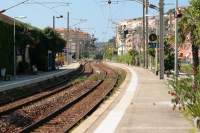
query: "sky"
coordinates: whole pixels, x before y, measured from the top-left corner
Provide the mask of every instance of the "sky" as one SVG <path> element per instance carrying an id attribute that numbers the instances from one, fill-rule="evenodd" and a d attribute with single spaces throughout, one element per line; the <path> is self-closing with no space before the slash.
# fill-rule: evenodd
<path id="1" fill-rule="evenodd" d="M 22 21 L 28 23 L 32 25 L 40 28 L 44 28 L 48 26 L 52 27 L 52 21 L 53 16 L 58 16 L 62 15 L 65 17 L 61 19 L 56 19 L 56 28 L 67 27 L 67 12 L 71 13 L 70 14 L 70 28 L 79 28 L 84 31 L 88 32 L 95 35 L 98 39 L 98 41 L 106 41 L 111 38 L 115 35 L 116 23 L 125 19 L 129 19 L 133 18 L 142 17 L 142 5 L 134 1 L 126 0 L 119 0 L 116 2 L 118 0 L 112 0 L 113 2 L 111 5 L 107 5 L 107 0 L 30 0 L 30 2 L 64 2 L 69 3 L 69 5 L 57 4 L 24 4 L 11 9 L 3 14 L 7 15 L 11 17 L 26 16 L 27 18 L 19 21 Z M 5 9 L 11 6 L 21 2 L 25 0 L 0 0 L 0 10 Z M 175 7 L 175 0 L 165 0 L 165 11 Z M 179 0 L 179 6 L 187 6 L 190 0 Z M 150 3 L 157 5 L 160 0 L 150 0 Z M 159 14 L 151 9 L 149 15 L 156 15 Z M 86 21 L 80 20 L 85 19 Z"/>

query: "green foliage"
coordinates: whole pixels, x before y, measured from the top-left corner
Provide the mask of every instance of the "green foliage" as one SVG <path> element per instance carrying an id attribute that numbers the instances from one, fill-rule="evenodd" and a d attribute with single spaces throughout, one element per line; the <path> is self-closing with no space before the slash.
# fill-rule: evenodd
<path id="1" fill-rule="evenodd" d="M 116 46 L 115 38 L 110 39 L 104 46 L 104 50 L 103 48 L 104 53 L 103 57 L 104 55 L 104 58 L 111 60 L 114 55 L 116 50 L 115 46 Z"/>
<path id="2" fill-rule="evenodd" d="M 182 43 L 186 40 L 187 35 L 189 35 L 191 40 L 192 46 L 193 62 L 193 66 L 182 66 L 182 70 L 187 71 L 187 72 L 192 70 L 190 69 L 193 68 L 193 71 L 194 77 L 187 78 L 183 79 L 175 79 L 169 83 L 173 86 L 173 91 L 169 93 L 173 96 L 174 108 L 178 106 L 179 106 L 179 109 L 187 109 L 188 112 L 194 117 L 200 117 L 200 74 L 198 70 L 199 66 L 199 61 L 198 52 L 200 41 L 200 4 L 199 0 L 190 0 L 190 6 L 186 9 L 184 10 L 183 15 L 179 22 L 179 33 Z"/>
<path id="3" fill-rule="evenodd" d="M 129 50 L 128 53 L 127 53 L 123 55 L 118 55 L 113 53 L 115 53 L 114 49 L 110 49 L 112 48 L 106 50 L 108 50 L 108 51 L 104 53 L 104 58 L 115 61 L 116 62 L 128 64 L 133 65 L 138 65 L 139 58 L 139 54 L 138 51 L 134 50 Z"/>
<path id="4" fill-rule="evenodd" d="M 192 46 L 193 64 L 193 69 L 194 75 L 197 75 L 199 71 L 198 69 L 199 63 L 199 59 L 198 54 L 199 56 L 199 50 L 200 38 L 200 4 L 199 0 L 190 0 L 190 6 L 188 8 L 184 10 L 183 15 L 184 16 L 180 19 L 179 26 L 179 30 L 178 30 L 182 41 L 183 43 L 186 39 L 186 36 L 189 35 L 190 35 Z"/>
<path id="5" fill-rule="evenodd" d="M 165 71 L 169 71 L 173 69 L 174 67 L 174 50 L 168 42 L 168 39 L 165 39 L 164 44 L 164 56 L 165 54 L 164 61 Z"/>
<path id="6" fill-rule="evenodd" d="M 155 58 L 155 49 L 153 48 L 149 48 L 147 52 L 148 52 L 149 55 Z"/>
<path id="7" fill-rule="evenodd" d="M 14 44 L 13 46 L 13 26 L 11 26 L 0 21 L 0 68 L 6 68 L 7 73 L 11 73 L 13 69 L 13 50 L 14 52 L 13 48 Z"/>
<path id="8" fill-rule="evenodd" d="M 180 72 L 189 74 L 193 74 L 192 70 L 193 71 L 192 69 L 192 65 L 190 64 L 181 64 L 180 68 Z"/>
<path id="9" fill-rule="evenodd" d="M 173 97 L 172 101 L 174 104 L 174 110 L 177 107 L 179 107 L 180 111 L 182 108 L 183 110 L 187 109 L 188 112 L 194 117 L 200 117 L 200 74 L 198 74 L 196 78 L 197 87 L 194 88 L 193 85 L 193 78 L 191 77 L 183 79 L 175 79 L 170 81 L 170 85 L 172 86 L 173 90 L 169 92 Z"/>
<path id="10" fill-rule="evenodd" d="M 113 59 L 115 62 L 124 63 L 128 64 L 133 65 L 133 55 L 132 57 L 129 53 L 127 54 L 126 54 L 118 56 L 113 57 Z"/>
<path id="11" fill-rule="evenodd" d="M 30 54 L 31 64 L 28 65 L 36 65 L 39 70 L 47 70 L 47 65 L 48 61 L 47 60 L 48 54 L 48 50 L 50 50 L 53 52 L 52 61 L 54 64 L 55 60 L 55 56 L 57 52 L 61 52 L 65 45 L 65 42 L 58 33 L 53 31 L 53 29 L 49 28 L 42 30 L 39 29 L 23 23 L 16 23 L 16 49 L 17 49 L 24 52 L 20 53 L 22 54 L 22 62 L 18 65 L 21 65 L 17 67 L 22 69 L 18 69 L 18 72 L 23 72 L 25 68 L 24 68 L 22 64 L 27 64 L 25 61 L 25 49 L 28 44 L 30 45 Z M 9 74 L 13 73 L 13 61 L 14 57 L 13 50 L 14 52 L 14 47 L 13 38 L 14 40 L 13 32 L 14 26 L 0 21 L 0 68 L 6 68 Z M 28 66 L 27 69 L 32 67 Z"/>
<path id="12" fill-rule="evenodd" d="M 104 54 L 104 58 L 111 60 L 113 56 L 114 50 L 113 48 L 108 47 L 107 49 L 106 47 Z"/>
<path id="13" fill-rule="evenodd" d="M 138 50 L 137 52 L 134 48 L 133 50 L 129 50 L 128 53 L 130 55 L 134 57 L 139 55 Z"/>

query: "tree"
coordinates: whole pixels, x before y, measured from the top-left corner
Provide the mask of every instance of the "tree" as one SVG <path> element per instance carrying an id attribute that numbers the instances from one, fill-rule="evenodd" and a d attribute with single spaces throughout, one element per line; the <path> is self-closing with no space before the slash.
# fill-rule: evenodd
<path id="1" fill-rule="evenodd" d="M 169 39 L 165 39 L 164 44 L 164 54 L 165 56 L 164 61 L 165 71 L 169 71 L 173 69 L 174 67 L 174 50 L 171 46 L 168 40 Z"/>
<path id="2" fill-rule="evenodd" d="M 184 42 L 186 39 L 186 37 L 188 34 L 191 40 L 192 47 L 193 65 L 193 72 L 195 77 L 199 72 L 198 68 L 199 66 L 199 52 L 200 32 L 200 21 L 200 4 L 198 0 L 191 0 L 190 3 L 191 6 L 184 10 L 183 15 L 179 23 L 179 31 L 182 42 Z"/>
<path id="3" fill-rule="evenodd" d="M 105 48 L 104 58 L 105 57 L 107 59 L 111 60 L 113 56 L 114 50 L 115 49 L 111 47 L 110 48 L 108 44 Z"/>
<path id="4" fill-rule="evenodd" d="M 136 49 L 132 49 L 128 51 L 128 53 L 131 57 L 131 63 L 129 64 L 139 66 L 139 62 L 140 64 L 139 59 L 139 53 Z"/>

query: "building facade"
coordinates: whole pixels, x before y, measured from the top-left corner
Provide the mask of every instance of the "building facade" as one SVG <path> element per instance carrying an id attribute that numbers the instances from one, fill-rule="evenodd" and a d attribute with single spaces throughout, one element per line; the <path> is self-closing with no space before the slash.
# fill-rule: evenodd
<path id="1" fill-rule="evenodd" d="M 143 46 L 142 48 L 143 41 L 142 34 L 143 36 L 142 32 L 143 26 L 142 28 L 143 23 L 143 19 L 141 18 L 137 18 L 135 19 L 131 19 L 122 21 L 118 23 L 116 30 L 116 46 L 118 50 L 118 55 L 126 54 L 129 51 L 134 49 L 138 51 L 139 52 L 143 51 Z M 152 32 L 156 33 L 157 25 L 158 25 L 157 18 L 153 16 L 148 18 L 149 20 L 149 33 L 153 33 Z M 128 33 L 125 38 L 123 33 L 124 31 L 123 27 L 126 26 L 127 31 L 128 29 Z"/>
<path id="2" fill-rule="evenodd" d="M 62 37 L 63 38 L 65 39 L 67 43 L 64 50 L 64 53 L 62 53 L 63 59 L 62 57 L 63 62 L 67 63 L 71 63 L 73 60 L 77 59 L 77 60 L 81 57 L 83 53 L 86 48 L 85 49 L 86 45 L 86 44 L 90 43 L 92 38 L 90 34 L 86 32 L 84 32 L 79 29 L 69 29 L 69 31 L 68 32 L 66 28 L 59 28 L 55 30 L 60 33 Z"/>
<path id="3" fill-rule="evenodd" d="M 135 19 L 131 19 L 122 21 L 118 23 L 116 30 L 116 46 L 118 49 L 118 55 L 121 55 L 128 52 L 129 50 L 134 49 L 138 51 L 139 52 L 143 51 L 143 47 L 142 46 L 143 44 L 142 39 L 143 39 L 142 35 L 143 23 L 143 19 L 141 18 L 137 18 Z M 173 9 L 171 10 L 169 10 L 164 16 L 164 32 L 165 38 L 174 38 L 175 36 L 175 10 Z M 188 36 L 184 43 L 178 44 L 178 55 L 180 60 L 185 63 L 192 63 L 192 53 L 191 48 L 192 50 L 191 40 Z M 149 34 L 154 33 L 158 35 L 159 35 L 159 16 L 149 16 L 148 19 L 148 29 Z M 129 32 L 124 40 L 123 35 L 123 26 L 125 25 Z M 175 47 L 175 42 L 169 42 L 171 43 L 171 47 Z M 184 7 L 182 7 L 181 10 L 184 10 Z"/>

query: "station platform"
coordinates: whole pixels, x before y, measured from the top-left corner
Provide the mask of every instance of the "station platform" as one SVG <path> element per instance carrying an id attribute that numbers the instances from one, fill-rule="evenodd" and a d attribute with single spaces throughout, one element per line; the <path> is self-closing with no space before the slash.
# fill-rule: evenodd
<path id="1" fill-rule="evenodd" d="M 14 80 L 8 81 L 0 81 L 0 92 L 11 89 L 27 85 L 43 81 L 49 79 L 61 76 L 71 72 L 79 68 L 80 64 L 78 63 L 72 63 L 72 64 L 61 67 L 57 70 L 56 71 L 48 72 L 38 72 L 38 74 L 34 75 L 22 75 L 16 76 Z"/>
<path id="2" fill-rule="evenodd" d="M 172 110 L 173 105 L 171 102 L 171 97 L 168 93 L 169 88 L 166 80 L 161 80 L 151 72 L 145 69 L 136 67 L 129 66 L 121 64 L 113 63 L 108 63 L 108 65 L 125 69 L 127 72 L 127 76 L 123 84 L 121 85 L 119 90 L 110 98 L 106 101 L 88 118 L 73 131 L 71 132 L 77 133 L 81 131 L 85 133 L 188 133 L 193 132 L 196 130 L 193 126 L 192 121 L 188 120 L 181 112 Z"/>

